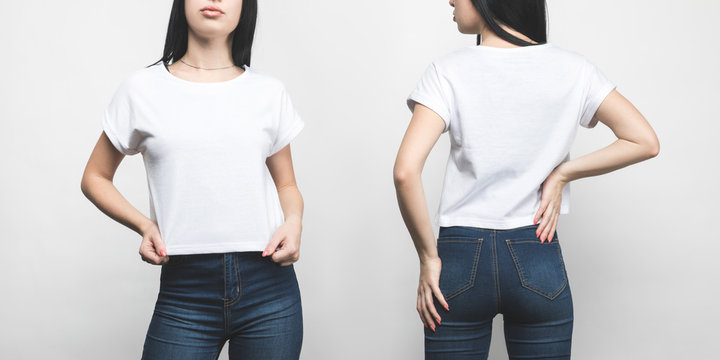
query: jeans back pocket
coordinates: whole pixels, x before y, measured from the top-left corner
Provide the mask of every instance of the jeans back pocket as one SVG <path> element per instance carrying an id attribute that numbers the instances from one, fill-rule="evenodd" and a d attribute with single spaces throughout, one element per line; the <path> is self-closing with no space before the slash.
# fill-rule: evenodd
<path id="1" fill-rule="evenodd" d="M 509 251 L 517 270 L 522 286 L 551 300 L 555 298 L 564 290 L 568 283 L 564 264 L 559 243 L 556 237 L 551 243 L 542 243 L 537 239 L 507 239 L 506 243 Z"/>
<path id="2" fill-rule="evenodd" d="M 450 299 L 461 294 L 474 286 L 478 262 L 482 246 L 483 239 L 463 236 L 447 236 L 438 238 L 437 245 L 438 254 L 442 262 L 441 275 L 440 273 L 439 286 L 441 291 L 446 300 Z"/>

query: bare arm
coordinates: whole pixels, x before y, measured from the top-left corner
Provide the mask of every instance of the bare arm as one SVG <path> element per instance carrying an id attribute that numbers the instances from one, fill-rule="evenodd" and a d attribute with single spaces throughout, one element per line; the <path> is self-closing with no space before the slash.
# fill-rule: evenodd
<path id="1" fill-rule="evenodd" d="M 413 116 L 400 146 L 394 167 L 394 180 L 398 202 L 403 219 L 413 241 L 421 263 L 438 258 L 433 229 L 428 212 L 421 176 L 424 165 L 428 155 L 444 130 L 444 122 L 435 112 L 420 104 L 416 104 Z"/>
<path id="2" fill-rule="evenodd" d="M 290 145 L 287 145 L 281 150 L 274 154 L 266 160 L 266 164 L 276 186 L 285 221 L 283 225 L 278 228 L 273 235 L 263 254 L 265 256 L 272 254 L 272 260 L 284 266 L 291 264 L 298 261 L 302 227 L 302 219 L 304 203 L 300 192 L 297 186 L 293 166 Z"/>
<path id="3" fill-rule="evenodd" d="M 141 257 L 146 261 L 155 264 L 165 263 L 167 259 L 164 245 L 159 237 L 159 232 L 156 224 L 140 212 L 126 200 L 113 184 L 113 178 L 118 167 L 125 155 L 116 150 L 103 131 L 87 163 L 81 181 L 81 191 L 95 206 L 108 216 L 143 236 L 140 252 Z"/>
<path id="4" fill-rule="evenodd" d="M 424 165 L 428 155 L 444 130 L 445 124 L 441 117 L 433 111 L 420 104 L 416 104 L 412 118 L 401 144 L 394 167 L 394 180 L 399 207 L 404 221 L 416 248 L 420 261 L 420 281 L 418 292 L 417 310 L 424 324 L 434 330 L 436 320 L 439 324 L 441 319 L 433 304 L 433 294 L 447 310 L 449 308 L 439 289 L 439 277 L 441 269 L 441 264 L 427 207 L 421 176 Z"/>
<path id="5" fill-rule="evenodd" d="M 653 129 L 640 112 L 624 97 L 614 89 L 605 99 L 595 113 L 596 118 L 611 129 L 617 138 L 615 142 L 601 149 L 561 164 L 550 174 L 543 185 L 541 205 L 535 217 L 535 222 L 542 218 L 538 230 L 538 234 L 541 240 L 551 239 L 557 224 L 557 218 L 559 214 L 562 188 L 571 181 L 586 177 L 601 175 L 656 156 L 659 151 L 659 142 Z"/>

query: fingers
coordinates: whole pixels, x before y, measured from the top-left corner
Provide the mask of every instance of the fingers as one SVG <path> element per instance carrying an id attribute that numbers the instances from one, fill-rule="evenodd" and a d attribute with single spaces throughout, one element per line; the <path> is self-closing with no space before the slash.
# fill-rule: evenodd
<path id="1" fill-rule="evenodd" d="M 552 240 L 553 235 L 555 227 L 556 227 L 559 215 L 559 210 L 556 212 L 554 212 L 551 221 L 548 225 L 547 231 L 545 235 L 545 238 L 548 243 Z"/>
<path id="2" fill-rule="evenodd" d="M 429 311 L 428 308 L 426 293 L 424 290 L 418 296 L 420 303 L 420 313 L 424 323 L 434 332 L 436 328 L 435 321 Z"/>
<path id="3" fill-rule="evenodd" d="M 543 242 L 542 235 L 543 230 L 550 218 L 549 214 L 546 210 L 543 214 L 536 230 L 536 237 L 541 240 L 541 244 Z"/>
<path id="4" fill-rule="evenodd" d="M 543 219 L 541 222 L 541 226 L 539 226 L 536 233 L 542 244 L 546 239 L 549 240 L 552 235 L 552 232 L 556 226 L 558 218 L 558 211 L 552 207 L 543 215 Z"/>
<path id="5" fill-rule="evenodd" d="M 558 222 L 557 216 L 554 222 L 549 233 L 548 242 L 550 243 L 554 237 L 555 232 L 557 225 L 557 220 Z"/>
<path id="6" fill-rule="evenodd" d="M 544 201 L 546 200 L 542 198 L 540 206 L 534 217 L 533 224 L 534 225 L 536 225 L 541 218 L 543 213 L 545 212 L 549 204 L 549 201 Z"/>
<path id="7" fill-rule="evenodd" d="M 418 293 L 416 309 L 421 320 L 425 328 L 428 328 L 427 322 L 425 321 L 423 313 L 422 298 L 422 296 Z"/>
<path id="8" fill-rule="evenodd" d="M 426 289 L 425 294 L 425 303 L 427 310 L 432 317 L 432 319 L 436 321 L 439 325 L 441 321 L 441 318 L 436 309 L 434 304 L 432 291 L 427 291 L 430 289 Z"/>
<path id="9" fill-rule="evenodd" d="M 547 234 L 553 224 L 554 221 L 557 222 L 557 217 L 559 210 L 557 206 L 557 202 L 551 201 L 545 207 L 543 212 L 541 216 L 540 223 L 536 230 L 536 234 L 537 238 L 541 240 L 541 243 L 543 243 L 547 237 Z M 541 205 L 541 210 L 543 207 Z"/>
<path id="10" fill-rule="evenodd" d="M 161 265 L 167 262 L 169 258 L 160 256 L 156 253 L 151 243 L 149 242 L 143 242 L 140 248 L 139 252 L 142 260 L 150 264 L 157 265 Z"/>
<path id="11" fill-rule="evenodd" d="M 160 237 L 151 237 L 151 239 L 156 254 L 162 257 L 166 257 L 167 255 L 166 248 L 164 243 Z"/>
<path id="12" fill-rule="evenodd" d="M 140 246 L 139 253 L 143 261 L 147 262 L 154 265 L 161 265 L 166 263 L 169 261 L 164 244 L 160 238 L 153 235 L 143 238 Z"/>
<path id="13" fill-rule="evenodd" d="M 299 258 L 299 249 L 293 247 L 289 245 L 284 244 L 279 248 L 272 254 L 271 259 L 275 262 L 282 266 L 286 266 L 295 263 Z"/>
<path id="14" fill-rule="evenodd" d="M 435 323 L 440 324 L 442 320 L 435 307 L 433 299 L 433 291 L 427 286 L 420 285 L 418 292 L 417 307 L 416 309 L 425 327 L 429 327 L 433 331 L 437 330 Z M 444 305 L 447 309 L 449 308 L 446 303 Z M 444 297 L 442 302 L 445 302 Z"/>
<path id="15" fill-rule="evenodd" d="M 442 293 L 439 288 L 439 287 L 436 286 L 432 288 L 432 290 L 433 294 L 440 304 L 448 311 L 449 311 L 449 307 Z"/>
<path id="16" fill-rule="evenodd" d="M 274 254 L 283 239 L 282 235 L 277 233 L 274 233 L 270 241 L 266 247 L 262 254 L 263 257 Z"/>

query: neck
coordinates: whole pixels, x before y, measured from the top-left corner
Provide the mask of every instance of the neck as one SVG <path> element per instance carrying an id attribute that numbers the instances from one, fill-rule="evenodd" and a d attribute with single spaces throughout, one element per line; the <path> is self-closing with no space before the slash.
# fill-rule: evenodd
<path id="1" fill-rule="evenodd" d="M 202 68 L 219 68 L 229 66 L 233 64 L 231 53 L 232 36 L 208 38 L 202 37 L 195 33 L 189 29 L 188 34 L 188 45 L 186 53 L 182 57 L 183 61 L 195 66 Z"/>
<path id="2" fill-rule="evenodd" d="M 481 36 L 481 46 L 489 46 L 505 48 L 520 47 L 517 45 L 509 42 L 501 38 L 496 34 L 487 26 L 483 25 L 478 32 Z M 538 43 L 529 38 L 523 34 L 515 30 L 504 24 L 498 22 L 498 25 L 503 29 L 512 35 L 518 38 L 534 44 Z"/>

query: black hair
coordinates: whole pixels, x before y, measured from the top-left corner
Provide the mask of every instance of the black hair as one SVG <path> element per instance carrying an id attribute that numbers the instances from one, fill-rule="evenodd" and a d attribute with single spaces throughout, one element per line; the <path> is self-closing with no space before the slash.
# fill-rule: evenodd
<path id="1" fill-rule="evenodd" d="M 547 37 L 546 0 L 470 0 L 490 29 L 501 38 L 518 46 L 526 46 L 543 44 L 547 42 Z M 521 39 L 505 31 L 498 23 L 504 24 L 528 37 L 538 44 L 534 44 Z M 477 44 L 481 44 L 481 35 L 477 35 Z"/>
<path id="2" fill-rule="evenodd" d="M 236 66 L 250 65 L 252 44 L 253 42 L 257 19 L 257 0 L 243 0 L 242 3 L 241 15 L 237 26 L 231 35 L 232 37 L 231 54 L 233 62 Z M 187 52 L 188 36 L 188 25 L 185 12 L 185 0 L 174 0 L 170 16 L 162 58 L 149 66 L 155 65 L 161 61 L 165 64 L 179 60 Z"/>

